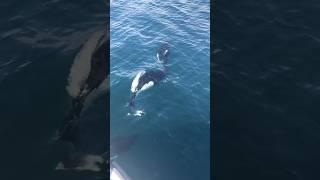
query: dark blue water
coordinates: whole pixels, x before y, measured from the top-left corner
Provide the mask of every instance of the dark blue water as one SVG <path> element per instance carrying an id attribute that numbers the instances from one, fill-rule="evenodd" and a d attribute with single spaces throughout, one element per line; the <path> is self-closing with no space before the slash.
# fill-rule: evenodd
<path id="1" fill-rule="evenodd" d="M 320 3 L 316 1 L 294 1 L 252 0 L 238 1 L 224 0 L 216 3 L 214 16 L 215 24 L 215 47 L 212 66 L 213 84 L 213 92 L 215 111 L 214 115 L 215 123 L 214 163 L 216 179 L 300 179 L 319 179 L 318 167 L 320 144 L 320 123 L 319 119 L 320 87 L 319 61 L 320 51 L 320 26 L 319 17 Z"/>
<path id="2" fill-rule="evenodd" d="M 29 179 L 89 179 L 81 176 L 65 174 L 54 171 L 55 165 L 61 160 L 57 153 L 59 149 L 53 145 L 52 139 L 57 129 L 61 127 L 64 117 L 70 106 L 70 98 L 66 90 L 67 80 L 70 67 L 81 46 L 95 30 L 105 27 L 106 19 L 106 7 L 104 1 L 97 1 L 93 2 L 88 0 L 78 1 L 34 1 L 1 1 L 0 6 L 0 82 L 0 118 L 1 122 L 0 129 L 1 155 L 0 172 L 2 180 Z"/>
<path id="3" fill-rule="evenodd" d="M 138 135 L 138 139 L 128 152 L 121 154 L 115 161 L 134 179 L 170 180 L 181 179 L 209 179 L 210 172 L 210 121 L 209 116 L 210 104 L 209 97 L 210 57 L 209 14 L 210 10 L 209 1 L 202 0 L 190 1 L 162 1 L 158 0 L 142 1 L 128 1 L 116 0 L 111 2 L 111 20 L 110 24 L 111 34 L 111 75 L 110 79 L 111 117 L 111 137 L 122 135 L 129 136 L 133 134 Z M 167 76 L 165 80 L 138 95 L 136 101 L 136 109 L 145 111 L 145 115 L 140 117 L 127 115 L 130 110 L 128 104 L 131 94 L 130 89 L 133 78 L 141 70 L 162 68 L 156 58 L 156 52 L 164 42 L 168 42 L 170 46 L 170 54 L 168 58 Z"/>

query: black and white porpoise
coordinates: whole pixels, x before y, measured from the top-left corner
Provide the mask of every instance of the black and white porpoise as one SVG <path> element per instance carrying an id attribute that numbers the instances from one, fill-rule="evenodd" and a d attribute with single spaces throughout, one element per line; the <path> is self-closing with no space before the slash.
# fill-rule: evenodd
<path id="1" fill-rule="evenodd" d="M 66 117 L 64 121 L 64 127 L 60 129 L 59 138 L 64 140 L 68 140 L 72 141 L 74 137 L 74 132 L 77 128 L 76 124 L 80 121 L 76 120 L 79 119 L 82 113 L 99 94 L 108 88 L 107 67 L 107 60 L 108 58 L 107 53 L 108 43 L 106 35 L 106 31 L 99 31 L 94 33 L 82 47 L 80 51 L 76 56 L 70 70 L 70 73 L 68 79 L 68 84 L 66 88 L 68 93 L 72 98 L 72 105 L 71 109 Z"/>
<path id="2" fill-rule="evenodd" d="M 167 73 L 166 65 L 168 60 L 169 52 L 169 45 L 165 42 L 159 49 L 156 54 L 156 56 L 157 60 L 161 63 L 163 67 L 162 69 L 146 70 L 139 71 L 134 78 L 131 85 L 131 89 L 132 95 L 129 104 L 130 108 L 131 106 L 132 113 L 128 113 L 130 116 L 130 114 L 134 115 L 139 116 L 143 115 L 145 113 L 142 111 L 135 111 L 134 109 L 135 103 L 135 99 L 138 93 L 139 93 L 152 87 L 157 84 L 166 77 Z"/>
<path id="3" fill-rule="evenodd" d="M 71 107 L 66 116 L 61 127 L 58 132 L 58 141 L 68 145 L 67 148 L 66 153 L 57 166 L 55 170 L 64 170 L 98 172 L 106 171 L 106 164 L 108 144 L 109 139 L 106 134 L 109 130 L 106 113 L 108 106 L 106 95 L 106 91 L 108 91 L 108 82 L 107 65 L 108 59 L 107 52 L 109 43 L 106 31 L 101 30 L 94 33 L 86 42 L 76 56 L 71 67 L 68 79 L 68 84 L 66 89 L 72 100 Z M 86 110 L 92 106 L 93 102 L 99 102 L 100 106 L 95 107 L 101 116 Z"/>
<path id="4" fill-rule="evenodd" d="M 71 107 L 63 122 L 62 126 L 58 132 L 58 142 L 66 145 L 66 152 L 56 166 L 56 170 L 62 170 L 98 173 L 100 175 L 104 176 L 109 169 L 107 169 L 110 157 L 110 155 L 117 156 L 121 153 L 127 152 L 137 138 L 137 135 L 130 136 L 116 137 L 111 139 L 112 152 L 110 152 L 110 139 L 109 135 L 110 131 L 110 124 L 108 115 L 109 103 L 108 99 L 109 93 L 109 76 L 107 71 L 109 58 L 109 41 L 108 32 L 103 30 L 94 33 L 86 42 L 76 56 L 71 67 L 68 79 L 68 84 L 66 88 L 68 93 L 72 98 Z"/>

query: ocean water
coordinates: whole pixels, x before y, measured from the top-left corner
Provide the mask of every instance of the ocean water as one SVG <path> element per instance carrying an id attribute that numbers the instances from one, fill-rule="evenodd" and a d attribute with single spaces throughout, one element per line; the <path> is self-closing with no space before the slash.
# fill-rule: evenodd
<path id="1" fill-rule="evenodd" d="M 320 97 L 319 84 L 320 76 L 319 71 L 320 63 L 319 58 L 320 54 L 320 20 L 319 1 L 259 0 L 248 0 L 240 1 L 224 0 L 217 1 L 214 10 L 214 45 L 212 66 L 214 109 L 214 118 L 215 123 L 214 134 L 214 175 L 216 179 L 279 179 L 286 180 L 319 179 L 318 167 L 320 144 L 320 126 L 319 111 Z"/>
<path id="2" fill-rule="evenodd" d="M 306 1 L 247 0 L 239 1 L 224 0 L 214 2 L 214 44 L 212 64 L 212 91 L 214 110 L 214 175 L 216 179 L 320 179 L 318 171 L 320 144 L 320 131 L 318 109 L 320 101 L 319 97 L 319 41 L 320 35 L 319 2 L 314 0 Z M 209 97 L 207 92 L 208 64 L 208 20 L 208 2 L 200 1 L 150 1 L 140 2 L 111 0 L 116 9 L 111 9 L 116 21 L 111 20 L 117 29 L 112 36 L 112 59 L 111 76 L 116 78 L 112 83 L 112 127 L 112 136 L 138 134 L 138 138 L 129 151 L 122 154 L 116 160 L 132 177 L 152 179 L 206 179 L 209 169 L 202 169 L 208 165 L 208 113 L 207 101 Z M 75 0 L 68 1 L 54 0 L 9 1 L 3 0 L 0 4 L 0 121 L 1 162 L 0 166 L 1 180 L 27 179 L 89 179 L 82 176 L 61 174 L 52 171 L 58 160 L 55 147 L 51 145 L 52 136 L 60 126 L 70 104 L 70 98 L 65 90 L 70 67 L 81 46 L 89 37 L 106 23 L 105 1 Z M 156 68 L 155 53 L 162 41 L 169 41 L 171 48 L 168 77 L 165 81 L 137 97 L 137 106 L 145 110 L 146 115 L 140 118 L 125 116 L 129 110 L 126 104 L 130 97 L 130 86 L 132 78 L 139 69 Z"/>
<path id="3" fill-rule="evenodd" d="M 0 2 L 0 101 L 0 135 L 1 148 L 0 179 L 6 180 L 27 179 L 51 180 L 61 179 L 88 179 L 88 177 L 61 173 L 53 170 L 61 159 L 60 149 L 53 144 L 53 137 L 57 129 L 61 127 L 64 117 L 70 107 L 70 98 L 66 90 L 67 80 L 70 68 L 76 55 L 85 41 L 97 30 L 105 27 L 107 18 L 106 11 L 106 5 L 104 1 L 92 1 L 88 0 L 78 1 L 42 1 L 38 0 L 24 1 L 5 1 Z"/>
<path id="4" fill-rule="evenodd" d="M 127 173 L 132 179 L 169 180 L 182 179 L 186 180 L 203 179 L 209 179 L 210 173 L 210 120 L 209 116 L 210 106 L 210 36 L 209 23 L 210 5 L 208 0 L 181 1 L 162 1 L 158 0 L 136 1 L 113 0 L 110 9 L 111 52 L 110 73 L 110 97 L 111 137 L 137 135 L 137 139 L 127 152 L 120 154 L 115 160 Z M 135 75 L 141 70 L 156 69 L 161 67 L 157 61 L 156 52 L 165 41 L 170 46 L 166 79 L 153 87 L 139 94 L 136 99 L 136 108 L 145 112 L 145 116 L 127 116 L 130 111 L 128 104 L 131 95 L 131 83 Z"/>

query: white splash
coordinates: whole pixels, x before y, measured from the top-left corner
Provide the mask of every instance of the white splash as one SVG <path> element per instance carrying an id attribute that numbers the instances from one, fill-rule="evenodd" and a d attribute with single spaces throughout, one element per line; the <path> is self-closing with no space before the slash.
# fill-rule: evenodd
<path id="1" fill-rule="evenodd" d="M 146 114 L 143 110 L 137 110 L 133 113 L 129 113 L 126 115 L 131 116 L 129 115 L 136 116 L 142 116 Z"/>
<path id="2" fill-rule="evenodd" d="M 98 165 L 98 163 L 101 164 L 105 161 L 104 160 L 101 156 L 97 155 L 87 155 L 78 160 L 80 160 L 80 161 L 79 165 L 71 168 L 66 168 L 63 162 L 59 162 L 55 169 L 58 170 L 66 170 L 71 169 L 79 171 L 92 171 L 97 172 L 101 171 L 101 169 Z"/>

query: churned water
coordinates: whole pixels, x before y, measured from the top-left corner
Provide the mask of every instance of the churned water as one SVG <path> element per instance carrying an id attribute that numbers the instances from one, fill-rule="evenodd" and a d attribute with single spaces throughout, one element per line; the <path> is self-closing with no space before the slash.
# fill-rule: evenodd
<path id="1" fill-rule="evenodd" d="M 182 1 L 165 1 L 157 0 L 135 1 L 113 0 L 111 4 L 110 26 L 111 36 L 111 75 L 110 79 L 111 117 L 111 137 L 137 135 L 137 139 L 128 152 L 119 155 L 115 161 L 122 166 L 131 178 L 141 180 L 186 179 L 209 179 L 210 171 L 210 120 L 209 116 L 210 106 L 210 87 L 209 83 L 210 69 L 210 38 L 209 23 L 210 3 L 206 0 Z M 167 76 L 165 80 L 138 95 L 136 101 L 136 108 L 145 112 L 145 116 L 127 116 L 130 111 L 128 103 L 131 96 L 130 87 L 134 76 L 141 70 L 156 69 L 160 67 L 155 55 L 157 51 L 164 42 L 169 43 L 170 49 L 168 61 Z"/>

